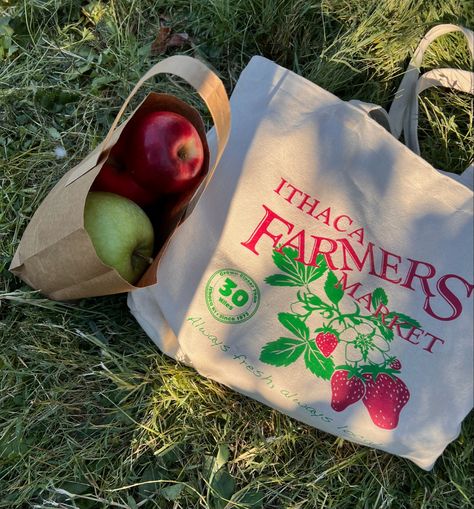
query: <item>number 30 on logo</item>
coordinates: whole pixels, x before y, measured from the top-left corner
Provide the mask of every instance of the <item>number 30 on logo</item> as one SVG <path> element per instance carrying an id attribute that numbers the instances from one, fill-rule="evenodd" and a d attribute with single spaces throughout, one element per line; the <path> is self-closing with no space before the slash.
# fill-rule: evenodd
<path id="1" fill-rule="evenodd" d="M 232 324 L 240 323 L 246 321 L 254 315 L 259 305 L 260 297 L 260 292 L 256 283 L 251 277 L 241 271 L 234 269 L 226 268 L 215 272 L 209 279 L 206 285 L 205 292 L 206 303 L 209 311 L 214 318 L 221 322 Z"/>
<path id="2" fill-rule="evenodd" d="M 225 279 L 224 286 L 219 289 L 220 294 L 225 297 L 230 297 L 231 295 L 231 300 L 234 305 L 240 307 L 244 306 L 247 302 L 249 298 L 248 292 L 242 289 L 238 289 L 238 285 L 230 278 Z"/>

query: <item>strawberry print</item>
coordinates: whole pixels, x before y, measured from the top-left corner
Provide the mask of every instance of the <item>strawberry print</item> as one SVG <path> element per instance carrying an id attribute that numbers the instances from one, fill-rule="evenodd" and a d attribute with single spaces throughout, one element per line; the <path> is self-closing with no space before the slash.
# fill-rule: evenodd
<path id="1" fill-rule="evenodd" d="M 390 364 L 390 368 L 391 368 L 395 370 L 400 371 L 402 367 L 400 360 L 396 359 Z"/>
<path id="2" fill-rule="evenodd" d="M 376 426 L 385 429 L 393 429 L 397 427 L 399 420 L 399 416 L 401 411 L 408 401 L 410 397 L 410 393 L 404 382 L 396 376 L 385 373 L 374 374 L 365 373 L 363 377 L 365 381 L 365 394 L 363 398 L 363 402 L 367 409 L 372 420 Z"/>
<path id="3" fill-rule="evenodd" d="M 278 312 L 278 321 L 287 331 L 277 339 L 266 342 L 261 349 L 259 360 L 270 365 L 283 368 L 295 363 L 321 380 L 330 382 L 331 392 L 331 409 L 340 413 L 358 401 L 361 412 L 363 403 L 375 425 L 383 429 L 397 428 L 401 412 L 410 399 L 410 392 L 401 378 L 402 362 L 391 351 L 395 337 L 394 330 L 375 312 L 381 305 L 390 310 L 388 317 L 399 317 L 406 323 L 422 329 L 422 325 L 416 319 L 394 309 L 389 304 L 389 296 L 382 287 L 372 289 L 368 305 L 360 306 L 360 300 L 348 299 L 341 281 L 341 275 L 330 269 L 323 254 L 318 254 L 315 265 L 305 265 L 300 250 L 288 245 L 277 245 L 273 253 L 273 261 L 279 272 L 265 277 L 265 283 L 274 287 L 296 288 L 296 300 L 290 300 L 289 312 Z"/>
<path id="4" fill-rule="evenodd" d="M 364 396 L 365 388 L 364 384 L 358 376 L 349 376 L 349 371 L 345 369 L 338 369 L 333 374 L 330 381 L 332 392 L 331 406 L 335 411 L 340 412 L 344 410 L 352 404 L 360 400 Z"/>
<path id="5" fill-rule="evenodd" d="M 324 327 L 319 329 L 314 332 L 319 332 L 315 339 L 316 344 L 323 356 L 329 358 L 339 343 L 337 334 L 335 330 L 328 328 Z"/>

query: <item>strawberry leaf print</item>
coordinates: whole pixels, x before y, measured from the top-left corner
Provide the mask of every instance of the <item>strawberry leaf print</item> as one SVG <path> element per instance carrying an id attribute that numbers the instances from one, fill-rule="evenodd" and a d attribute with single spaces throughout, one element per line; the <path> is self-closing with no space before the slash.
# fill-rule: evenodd
<path id="1" fill-rule="evenodd" d="M 420 323 L 416 319 L 412 318 L 405 314 L 394 311 L 387 314 L 385 318 L 385 323 L 389 323 L 397 316 L 397 323 L 400 328 L 410 329 L 413 327 L 421 328 Z"/>
<path id="2" fill-rule="evenodd" d="M 274 286 L 288 286 L 297 287 L 302 286 L 301 281 L 292 277 L 288 275 L 280 274 L 277 274 L 266 277 L 264 281 L 268 284 Z"/>
<path id="3" fill-rule="evenodd" d="M 298 295 L 299 300 L 304 303 L 304 308 L 309 312 L 316 310 L 321 313 L 325 311 L 332 314 L 332 307 L 324 302 L 317 295 L 308 293 L 302 298 Z"/>
<path id="4" fill-rule="evenodd" d="M 283 272 L 297 280 L 301 281 L 301 274 L 299 270 L 299 262 L 295 261 L 295 259 L 298 255 L 298 250 L 286 247 L 281 250 L 283 251 L 274 250 L 273 255 L 273 260 L 276 266 Z"/>
<path id="5" fill-rule="evenodd" d="M 385 305 L 389 304 L 388 303 L 388 298 L 385 292 L 382 288 L 377 288 L 373 291 L 372 296 L 372 305 L 374 310 L 376 310 L 381 303 Z"/>
<path id="6" fill-rule="evenodd" d="M 338 281 L 337 276 L 331 271 L 329 271 L 324 287 L 327 296 L 333 304 L 336 304 L 342 299 L 344 292 L 340 284 L 338 287 Z"/>
<path id="7" fill-rule="evenodd" d="M 296 336 L 301 339 L 308 340 L 310 335 L 309 329 L 302 319 L 297 315 L 289 313 L 278 313 L 278 319 L 283 326 L 289 331 Z"/>
<path id="8" fill-rule="evenodd" d="M 306 296 L 306 301 L 305 299 L 306 304 L 312 308 L 318 309 L 321 308 L 327 307 L 327 305 L 323 302 L 321 298 L 314 294 L 311 294 Z"/>
<path id="9" fill-rule="evenodd" d="M 308 284 L 318 279 L 323 276 L 327 269 L 327 264 L 324 256 L 320 254 L 317 258 L 316 262 L 317 266 L 306 266 L 305 283 Z"/>
<path id="10" fill-rule="evenodd" d="M 380 321 L 377 325 L 378 328 L 383 337 L 388 341 L 392 341 L 394 337 L 394 333 L 392 329 L 390 329 L 382 324 Z"/>
<path id="11" fill-rule="evenodd" d="M 296 361 L 305 350 L 306 343 L 296 338 L 291 338 L 281 337 L 277 340 L 266 344 L 262 349 L 260 356 L 260 361 L 275 366 L 287 366 Z"/>
<path id="12" fill-rule="evenodd" d="M 304 286 L 320 278 L 326 272 L 327 268 L 326 260 L 320 254 L 317 259 L 317 266 L 310 266 L 296 260 L 298 254 L 297 250 L 289 247 L 285 247 L 281 250 L 274 250 L 273 255 L 273 260 L 275 264 L 284 274 L 277 274 L 266 277 L 265 282 L 273 286 Z"/>
<path id="13" fill-rule="evenodd" d="M 392 341 L 394 337 L 394 333 L 392 329 L 388 328 L 386 324 L 387 324 L 391 323 L 385 318 L 385 324 L 378 315 L 376 318 L 375 316 L 371 316 L 371 317 L 366 318 L 376 325 L 382 336 L 388 341 Z"/>
<path id="14" fill-rule="evenodd" d="M 304 352 L 304 358 L 306 367 L 316 376 L 325 380 L 329 380 L 334 371 L 335 368 L 333 360 L 329 357 L 326 358 L 319 350 L 315 343 L 306 343 L 306 348 Z"/>

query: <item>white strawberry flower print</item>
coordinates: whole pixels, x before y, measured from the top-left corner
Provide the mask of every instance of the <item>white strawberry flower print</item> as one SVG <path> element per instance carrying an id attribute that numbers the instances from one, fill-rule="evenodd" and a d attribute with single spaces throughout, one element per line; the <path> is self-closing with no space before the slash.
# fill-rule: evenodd
<path id="1" fill-rule="evenodd" d="M 346 344 L 345 351 L 345 356 L 347 361 L 354 362 L 359 362 L 363 360 L 363 356 L 361 351 L 357 348 L 355 347 L 353 343 L 349 342 Z"/>
<path id="2" fill-rule="evenodd" d="M 375 364 L 382 364 L 385 360 L 385 352 L 389 351 L 390 347 L 386 339 L 379 335 L 374 327 L 366 323 L 362 323 L 345 329 L 339 336 L 340 343 L 346 343 L 345 350 L 346 360 L 351 362 L 370 361 Z"/>

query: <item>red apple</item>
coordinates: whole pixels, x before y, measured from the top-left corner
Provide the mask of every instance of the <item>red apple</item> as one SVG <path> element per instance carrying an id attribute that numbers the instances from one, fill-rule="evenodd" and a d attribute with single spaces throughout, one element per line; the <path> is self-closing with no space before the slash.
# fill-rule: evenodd
<path id="1" fill-rule="evenodd" d="M 142 207 L 152 204 L 159 198 L 156 193 L 138 184 L 126 166 L 126 155 L 130 146 L 130 141 L 133 131 L 140 122 L 143 115 L 137 112 L 127 123 L 115 145 L 111 149 L 109 154 L 107 160 L 102 167 L 91 188 L 92 191 L 111 192 L 127 198 L 133 201 Z"/>
<path id="2" fill-rule="evenodd" d="M 126 156 L 126 166 L 135 181 L 143 188 L 148 190 L 156 195 L 172 193 L 181 193 L 197 186 L 202 178 L 204 151 L 201 139 L 196 129 L 190 121 L 178 113 L 164 111 L 146 113 L 136 124 L 130 134 Z"/>
<path id="3" fill-rule="evenodd" d="M 100 191 L 114 193 L 130 199 L 142 207 L 149 205 L 158 199 L 155 193 L 139 185 L 134 179 L 133 175 L 127 170 L 119 152 L 121 148 L 116 145 L 111 151 L 107 160 L 102 167 L 91 188 L 92 191 Z"/>
<path id="4" fill-rule="evenodd" d="M 152 203 L 157 199 L 156 195 L 147 191 L 136 183 L 131 175 L 114 164 L 107 161 L 103 166 L 91 189 L 93 191 L 100 191 L 114 193 L 122 196 L 131 200 L 140 206 L 143 207 Z"/>

